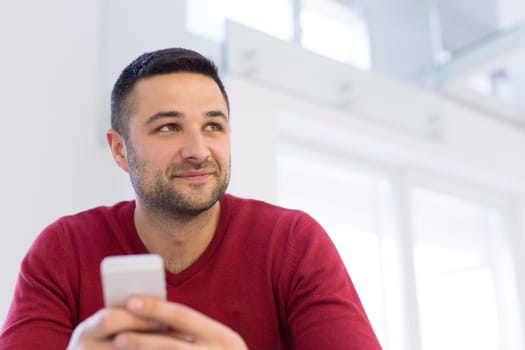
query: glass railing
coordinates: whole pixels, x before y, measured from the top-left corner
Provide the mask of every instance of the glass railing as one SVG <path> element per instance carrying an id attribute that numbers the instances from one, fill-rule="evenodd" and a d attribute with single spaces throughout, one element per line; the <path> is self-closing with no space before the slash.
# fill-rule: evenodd
<path id="1" fill-rule="evenodd" d="M 309 100 L 338 109 L 353 116 L 362 118 L 396 127 L 426 137 L 435 138 L 440 136 L 442 129 L 440 111 L 440 98 L 430 91 L 411 84 L 405 83 L 374 71 L 363 71 L 348 64 L 342 63 L 305 49 L 299 45 L 278 39 L 230 20 L 226 27 L 225 53 L 223 62 L 228 73 L 248 78 L 284 92 L 303 97 Z"/>
<path id="2" fill-rule="evenodd" d="M 511 28 L 492 33 L 452 54 L 447 62 L 436 66 L 431 69 L 427 77 L 427 81 L 431 81 L 434 86 L 442 91 L 470 104 L 473 104 L 489 112 L 505 118 L 525 128 L 525 103 L 523 97 L 525 93 L 525 45 L 525 22 Z"/>

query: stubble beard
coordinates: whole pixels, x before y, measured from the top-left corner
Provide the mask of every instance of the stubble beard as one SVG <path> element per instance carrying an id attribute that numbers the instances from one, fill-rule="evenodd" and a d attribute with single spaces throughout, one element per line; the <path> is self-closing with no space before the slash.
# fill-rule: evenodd
<path id="1" fill-rule="evenodd" d="M 138 198 L 148 206 L 172 217 L 183 219 L 188 219 L 196 216 L 210 209 L 222 196 L 225 192 L 229 183 L 230 175 L 230 161 L 225 169 L 221 169 L 216 162 L 208 160 L 201 162 L 187 161 L 181 164 L 174 165 L 170 168 L 166 170 L 156 170 L 152 173 L 148 173 L 148 166 L 147 162 L 137 159 L 133 150 L 129 146 L 128 155 L 128 164 L 130 180 Z M 173 175 L 181 171 L 196 170 L 201 169 L 212 169 L 215 171 L 214 175 L 214 183 L 211 189 L 207 190 L 208 184 L 200 185 L 188 185 L 189 189 L 185 191 L 176 188 L 172 181 Z"/>

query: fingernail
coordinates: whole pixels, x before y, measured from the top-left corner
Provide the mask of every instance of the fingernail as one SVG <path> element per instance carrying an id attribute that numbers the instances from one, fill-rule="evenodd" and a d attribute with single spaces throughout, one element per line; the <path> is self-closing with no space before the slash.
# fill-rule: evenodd
<path id="1" fill-rule="evenodd" d="M 133 297 L 128 302 L 128 307 L 129 309 L 137 311 L 142 309 L 144 305 L 144 303 L 141 299 Z"/>
<path id="2" fill-rule="evenodd" d="M 128 338 L 124 335 L 120 334 L 116 336 L 114 344 L 117 349 L 124 349 L 128 344 Z"/>

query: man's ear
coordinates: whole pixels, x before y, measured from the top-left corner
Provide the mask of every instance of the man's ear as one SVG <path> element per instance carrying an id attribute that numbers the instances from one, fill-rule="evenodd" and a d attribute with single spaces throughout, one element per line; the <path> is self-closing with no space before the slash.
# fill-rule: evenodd
<path id="1" fill-rule="evenodd" d="M 123 137 L 115 130 L 110 128 L 106 133 L 106 138 L 114 159 L 119 167 L 128 173 L 128 164 L 126 151 L 125 144 Z"/>

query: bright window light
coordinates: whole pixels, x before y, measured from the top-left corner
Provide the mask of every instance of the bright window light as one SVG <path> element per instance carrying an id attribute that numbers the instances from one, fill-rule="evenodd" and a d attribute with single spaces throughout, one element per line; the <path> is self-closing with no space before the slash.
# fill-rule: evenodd
<path id="1" fill-rule="evenodd" d="M 224 38 L 224 24 L 226 19 L 230 19 L 243 24 L 260 31 L 284 40 L 292 40 L 294 31 L 293 26 L 292 4 L 290 0 L 193 0 L 186 1 L 187 19 L 187 28 L 194 33 L 216 41 L 222 41 Z"/>
<path id="2" fill-rule="evenodd" d="M 281 142 L 278 148 L 277 159 L 278 203 L 284 206 L 302 209 L 309 213 L 325 228 L 338 250 L 355 284 L 371 322 L 384 348 L 391 350 L 406 349 L 411 336 L 421 339 L 422 350 L 505 349 L 521 349 L 518 304 L 512 262 L 505 237 L 508 232 L 503 209 L 495 205 L 417 186 L 408 186 L 409 210 L 408 215 L 413 234 L 408 238 L 398 232 L 401 228 L 397 204 L 399 190 L 386 174 L 317 148 Z M 406 248 L 413 250 L 413 263 L 408 266 L 402 254 Z M 411 329 L 411 322 L 419 319 L 419 324 Z M 419 311 L 408 317 L 409 310 Z M 408 299 L 409 294 L 417 297 Z M 407 288 L 415 293 L 407 293 Z"/>
<path id="3" fill-rule="evenodd" d="M 414 260 L 423 349 L 428 350 L 454 350 L 467 349 L 492 350 L 501 348 L 500 310 L 498 310 L 496 272 L 491 262 L 492 247 L 490 230 L 498 229 L 487 224 L 487 215 L 498 215 L 497 211 L 482 204 L 422 188 L 415 188 L 412 194 L 414 213 Z M 499 241 L 503 235 L 499 234 Z"/>
<path id="4" fill-rule="evenodd" d="M 362 16 L 350 6 L 345 6 L 332 1 L 318 0 L 300 1 L 300 18 L 294 18 L 292 0 L 192 0 L 186 2 L 186 13 L 187 28 L 191 32 L 219 42 L 224 40 L 224 24 L 226 19 L 230 19 L 283 40 L 291 41 L 298 38 L 294 37 L 295 20 L 301 29 L 300 44 L 305 48 L 338 61 L 351 64 L 360 69 L 367 70 L 371 68 L 371 57 L 369 39 L 366 22 Z"/>
<path id="5" fill-rule="evenodd" d="M 352 164 L 325 157 L 316 158 L 316 154 L 293 146 L 281 145 L 281 150 L 278 155 L 278 202 L 284 206 L 304 210 L 313 216 L 326 230 L 337 248 L 354 282 L 370 320 L 382 344 L 393 350 L 403 348 L 394 344 L 400 341 L 389 334 L 400 334 L 398 327 L 402 310 L 393 306 L 399 306 L 400 292 L 401 287 L 397 259 L 397 248 L 388 233 L 394 225 L 390 183 L 384 177 L 366 169 L 352 166 Z M 387 318 L 392 321 L 387 330 Z"/>
<path id="6" fill-rule="evenodd" d="M 371 68 L 371 59 L 369 39 L 366 23 L 364 19 L 350 8 L 350 7 L 327 1 L 305 1 L 301 13 L 301 43 L 306 48 L 339 61 L 351 64 L 366 71 Z"/>

